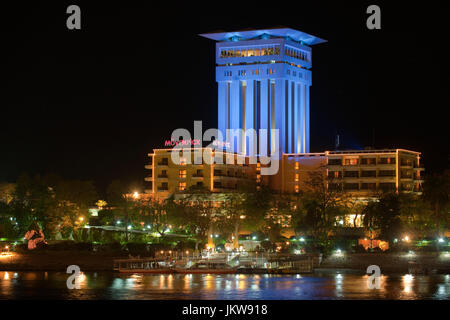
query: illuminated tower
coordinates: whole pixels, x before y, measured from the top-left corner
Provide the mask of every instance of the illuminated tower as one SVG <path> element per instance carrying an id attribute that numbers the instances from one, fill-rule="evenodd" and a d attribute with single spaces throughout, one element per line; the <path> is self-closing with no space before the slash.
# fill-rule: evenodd
<path id="1" fill-rule="evenodd" d="M 241 129 L 245 132 L 251 129 L 267 129 L 267 150 L 254 149 L 249 138 L 244 135 L 235 138 L 229 136 L 223 137 L 230 143 L 230 138 L 235 139 L 234 152 L 244 153 L 248 155 L 258 154 L 283 153 L 304 153 L 309 152 L 310 128 L 310 96 L 312 56 L 311 46 L 326 41 L 303 32 L 286 28 L 200 34 L 202 36 L 216 41 L 216 80 L 218 84 L 218 129 L 225 135 L 228 129 Z M 270 129 L 279 129 L 278 149 L 276 148 L 275 137 L 270 134 Z M 260 134 L 254 142 L 259 146 Z"/>

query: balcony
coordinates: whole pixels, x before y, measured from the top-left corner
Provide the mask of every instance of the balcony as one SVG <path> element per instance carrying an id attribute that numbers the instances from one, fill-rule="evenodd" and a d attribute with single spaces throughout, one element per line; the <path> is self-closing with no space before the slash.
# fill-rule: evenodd
<path id="1" fill-rule="evenodd" d="M 168 160 L 161 160 L 163 161 L 160 161 L 156 164 L 161 167 L 168 166 Z"/>
<path id="2" fill-rule="evenodd" d="M 145 169 L 151 169 L 149 170 L 153 169 L 153 165 L 151 164 L 147 164 L 146 166 L 145 164 Z"/>
<path id="3" fill-rule="evenodd" d="M 168 187 L 163 186 L 159 186 L 158 188 L 157 186 L 157 190 L 160 192 L 168 191 Z"/>
<path id="4" fill-rule="evenodd" d="M 403 168 L 411 168 L 413 167 L 413 163 L 411 162 L 402 162 L 404 161 L 400 162 L 400 167 Z"/>
<path id="5" fill-rule="evenodd" d="M 157 177 L 161 179 L 168 179 L 168 175 L 166 174 L 159 174 Z"/>
<path id="6" fill-rule="evenodd" d="M 147 181 L 153 181 L 153 176 L 150 175 L 150 176 L 145 177 L 144 180 Z"/>

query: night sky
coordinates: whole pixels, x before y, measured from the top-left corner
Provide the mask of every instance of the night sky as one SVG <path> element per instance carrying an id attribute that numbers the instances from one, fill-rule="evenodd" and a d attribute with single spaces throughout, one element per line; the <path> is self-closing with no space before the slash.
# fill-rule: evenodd
<path id="1" fill-rule="evenodd" d="M 311 94 L 311 152 L 334 149 L 336 133 L 341 137 L 341 148 L 360 149 L 369 146 L 380 148 L 405 148 L 422 152 L 427 174 L 445 169 L 449 160 L 449 87 L 448 36 L 444 9 L 428 1 L 419 6 L 406 2 L 396 7 L 377 2 L 345 6 L 341 0 L 332 5 L 322 1 L 315 6 L 308 1 L 275 1 L 272 5 L 251 1 L 247 8 L 240 2 L 216 2 L 219 7 L 197 5 L 192 2 L 181 5 L 169 1 L 165 6 L 131 4 L 127 2 L 97 4 L 75 1 L 44 6 L 21 4 L 11 8 L 1 5 L 1 51 L 0 70 L 4 81 L 0 90 L 1 121 L 0 132 L 0 181 L 14 181 L 21 172 L 38 173 L 57 173 L 65 178 L 93 180 L 101 190 L 113 179 L 143 183 L 147 154 L 154 148 L 162 148 L 174 129 L 181 127 L 193 130 L 193 120 L 202 120 L 204 129 L 217 126 L 217 86 L 215 82 L 214 42 L 197 34 L 221 30 L 230 31 L 248 28 L 265 28 L 284 26 L 300 30 L 329 41 L 313 47 L 313 83 Z M 82 12 L 82 29 L 78 31 L 66 29 L 66 9 L 69 4 L 79 4 Z M 379 4 L 382 12 L 382 30 L 367 30 L 367 4 Z"/>

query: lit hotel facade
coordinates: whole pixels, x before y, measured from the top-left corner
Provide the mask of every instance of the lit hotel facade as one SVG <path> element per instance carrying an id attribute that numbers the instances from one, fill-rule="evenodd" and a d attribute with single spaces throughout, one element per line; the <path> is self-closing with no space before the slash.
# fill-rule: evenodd
<path id="1" fill-rule="evenodd" d="M 218 84 L 218 130 L 226 135 L 228 130 L 242 129 L 243 135 L 235 137 L 229 135 L 222 137 L 227 143 L 235 139 L 229 154 L 246 158 L 244 163 L 224 164 L 197 162 L 192 159 L 186 163 L 173 163 L 170 154 L 172 149 L 156 149 L 149 156 L 151 161 L 147 164 L 146 193 L 162 200 L 175 193 L 186 193 L 193 187 L 202 187 L 213 193 L 227 193 L 264 184 L 276 192 L 296 194 L 304 188 L 310 172 L 319 171 L 327 178 L 329 188 L 335 188 L 358 197 L 370 197 L 382 191 L 390 191 L 420 193 L 423 180 L 423 168 L 420 163 L 420 153 L 403 149 L 348 151 L 326 151 L 318 153 L 310 153 L 310 89 L 312 82 L 312 46 L 326 41 L 293 29 L 279 28 L 272 29 L 201 34 L 201 36 L 217 41 L 215 53 L 216 63 L 216 80 Z M 248 156 L 278 154 L 279 170 L 274 176 L 260 176 L 260 164 L 250 164 Z M 246 132 L 253 128 L 258 134 L 256 139 L 247 139 Z M 279 133 L 277 142 L 269 129 L 277 129 Z M 214 157 L 214 148 L 206 151 L 206 157 Z"/>
<path id="2" fill-rule="evenodd" d="M 312 53 L 311 46 L 326 41 L 299 31 L 287 28 L 202 34 L 203 37 L 217 41 L 215 53 L 216 65 L 216 80 L 218 84 L 218 128 L 225 140 L 232 143 L 234 152 L 249 155 L 261 154 L 266 155 L 288 153 L 308 153 L 310 146 L 310 90 L 312 78 Z M 230 136 L 229 130 L 242 129 L 243 134 L 237 137 Z M 253 128 L 256 132 L 256 141 L 252 141 L 246 135 Z M 278 142 L 275 135 L 271 134 L 271 129 L 279 129 Z M 260 129 L 266 129 L 263 137 L 260 133 Z"/>

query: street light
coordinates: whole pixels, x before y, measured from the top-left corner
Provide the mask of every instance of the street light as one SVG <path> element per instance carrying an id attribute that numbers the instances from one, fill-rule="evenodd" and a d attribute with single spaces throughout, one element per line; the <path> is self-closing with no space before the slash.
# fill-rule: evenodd
<path id="1" fill-rule="evenodd" d="M 136 190 L 133 194 L 133 198 L 136 199 L 140 198 L 139 197 L 139 194 Z"/>

